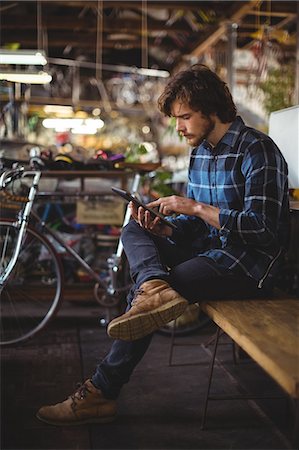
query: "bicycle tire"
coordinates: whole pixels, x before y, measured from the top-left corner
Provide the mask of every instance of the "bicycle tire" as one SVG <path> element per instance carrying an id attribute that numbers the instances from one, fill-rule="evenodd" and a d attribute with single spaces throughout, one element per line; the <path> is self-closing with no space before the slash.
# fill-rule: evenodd
<path id="1" fill-rule="evenodd" d="M 1 289 L 0 306 L 0 346 L 7 346 L 21 343 L 34 336 L 43 329 L 55 315 L 59 309 L 62 298 L 63 278 L 62 266 L 58 254 L 49 240 L 32 227 L 28 225 L 22 244 L 16 265 Z M 0 270 L 2 271 L 10 260 L 19 230 L 17 226 L 11 219 L 0 219 Z"/>
<path id="2" fill-rule="evenodd" d="M 186 336 L 195 333 L 209 325 L 211 323 L 211 319 L 205 314 L 201 311 L 200 307 L 196 304 L 191 304 L 183 314 L 175 320 L 172 321 L 161 328 L 157 331 L 159 335 L 160 334 L 167 336 Z"/>

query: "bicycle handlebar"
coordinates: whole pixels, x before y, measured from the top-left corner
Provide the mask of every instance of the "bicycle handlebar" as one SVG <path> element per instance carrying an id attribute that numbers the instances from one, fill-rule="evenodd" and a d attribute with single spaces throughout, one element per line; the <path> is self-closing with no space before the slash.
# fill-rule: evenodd
<path id="1" fill-rule="evenodd" d="M 0 190 L 5 188 L 11 183 L 16 180 L 24 177 L 28 175 L 33 177 L 42 173 L 39 171 L 25 171 L 25 169 L 23 166 L 21 166 L 8 170 L 6 170 L 1 174 L 0 179 Z"/>
<path id="2" fill-rule="evenodd" d="M 1 174 L 0 181 L 0 188 L 3 189 L 10 183 L 16 180 L 17 179 L 21 178 L 21 177 L 24 172 L 24 167 L 21 166 L 10 170 L 6 170 Z"/>

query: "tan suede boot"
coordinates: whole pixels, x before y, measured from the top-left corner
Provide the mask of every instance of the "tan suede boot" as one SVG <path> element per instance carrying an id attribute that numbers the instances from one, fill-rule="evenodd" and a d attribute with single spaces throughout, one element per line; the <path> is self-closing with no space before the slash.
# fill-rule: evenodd
<path id="1" fill-rule="evenodd" d="M 114 319 L 109 323 L 107 331 L 109 336 L 115 339 L 119 339 L 128 341 L 132 341 L 138 339 L 155 331 L 182 314 L 188 305 L 187 300 L 180 296 L 176 291 L 171 288 L 167 282 L 159 279 L 156 279 L 147 281 L 141 285 L 140 289 L 137 290 L 130 310 L 121 316 Z"/>
<path id="2" fill-rule="evenodd" d="M 37 418 L 49 424 L 62 426 L 69 425 L 77 425 L 89 423 L 105 423 L 113 421 L 116 416 L 116 401 L 104 398 L 101 391 L 94 386 L 90 380 L 86 380 L 68 399 L 60 403 L 54 405 L 41 407 L 37 413 Z"/>

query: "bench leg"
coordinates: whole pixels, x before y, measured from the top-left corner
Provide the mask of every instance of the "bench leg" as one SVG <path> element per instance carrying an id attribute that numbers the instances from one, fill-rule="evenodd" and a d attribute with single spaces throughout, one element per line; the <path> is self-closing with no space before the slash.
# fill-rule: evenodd
<path id="1" fill-rule="evenodd" d="M 292 440 L 292 448 L 297 449 L 299 446 L 299 400 L 297 399 L 295 399 L 295 416 L 293 433 Z"/>
<path id="2" fill-rule="evenodd" d="M 204 404 L 202 420 L 201 425 L 201 429 L 203 430 L 205 426 L 207 411 L 209 397 L 212 379 L 215 360 L 218 344 L 220 333 L 220 327 L 217 327 L 216 335 L 215 335 L 213 352 L 212 357 L 210 363 L 209 371 L 208 382 Z"/>
<path id="3" fill-rule="evenodd" d="M 173 350 L 175 343 L 174 344 L 176 328 L 177 323 L 176 319 L 175 319 L 171 333 L 171 337 L 170 348 L 168 364 L 170 366 L 172 366 L 173 352 Z"/>

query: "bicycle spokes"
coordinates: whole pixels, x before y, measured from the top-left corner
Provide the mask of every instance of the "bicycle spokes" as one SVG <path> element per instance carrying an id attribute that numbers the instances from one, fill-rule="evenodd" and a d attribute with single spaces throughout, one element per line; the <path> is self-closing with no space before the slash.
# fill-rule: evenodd
<path id="1" fill-rule="evenodd" d="M 2 288 L 0 304 L 1 319 L 0 324 L 0 345 L 6 345 L 21 342 L 34 335 L 45 326 L 56 311 L 61 297 L 61 269 L 55 254 L 49 242 L 35 231 L 28 228 L 24 237 L 23 243 L 17 260 Z M 0 244 L 1 266 L 5 271 L 5 265 L 9 263 L 14 247 L 14 239 L 18 231 L 12 222 L 2 220 L 0 224 Z"/>

